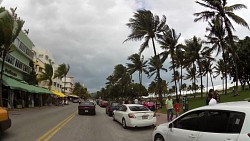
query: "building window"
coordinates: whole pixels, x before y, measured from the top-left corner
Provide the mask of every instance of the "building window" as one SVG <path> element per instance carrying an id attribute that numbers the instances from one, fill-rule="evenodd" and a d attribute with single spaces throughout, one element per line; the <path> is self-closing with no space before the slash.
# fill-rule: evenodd
<path id="1" fill-rule="evenodd" d="M 43 58 L 43 54 L 39 54 L 38 58 Z"/>
<path id="2" fill-rule="evenodd" d="M 5 58 L 5 61 L 9 63 L 10 64 L 14 65 L 15 59 L 12 55 L 8 54 L 7 54 Z"/>
<path id="3" fill-rule="evenodd" d="M 43 69 L 40 67 L 39 68 L 39 72 L 42 72 Z"/>
<path id="4" fill-rule="evenodd" d="M 54 86 L 56 87 L 56 82 L 54 82 Z"/>
<path id="5" fill-rule="evenodd" d="M 20 69 L 22 69 L 23 65 L 23 63 L 18 60 L 16 60 L 15 66 Z"/>

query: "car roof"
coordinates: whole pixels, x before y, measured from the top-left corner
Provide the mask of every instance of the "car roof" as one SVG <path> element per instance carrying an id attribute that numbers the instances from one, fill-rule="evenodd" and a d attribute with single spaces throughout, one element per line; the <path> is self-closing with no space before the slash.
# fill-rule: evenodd
<path id="1" fill-rule="evenodd" d="M 124 104 L 122 105 L 129 106 L 142 106 L 144 105 L 138 104 Z"/>
<path id="2" fill-rule="evenodd" d="M 234 102 L 231 102 L 221 103 L 213 105 L 209 105 L 201 107 L 194 109 L 195 110 L 206 110 L 210 109 L 211 111 L 211 109 L 218 110 L 223 110 L 238 111 L 244 112 L 248 113 L 250 110 L 250 102 L 246 101 L 238 101 Z"/>

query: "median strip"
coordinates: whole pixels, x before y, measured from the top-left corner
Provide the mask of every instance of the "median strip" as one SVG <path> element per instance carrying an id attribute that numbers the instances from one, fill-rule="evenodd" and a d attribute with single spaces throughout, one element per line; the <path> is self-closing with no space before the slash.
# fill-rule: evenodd
<path id="1" fill-rule="evenodd" d="M 35 141 L 47 141 L 52 137 L 61 129 L 74 117 L 77 112 L 75 112 L 72 114 L 64 120 L 51 129 L 39 138 Z"/>

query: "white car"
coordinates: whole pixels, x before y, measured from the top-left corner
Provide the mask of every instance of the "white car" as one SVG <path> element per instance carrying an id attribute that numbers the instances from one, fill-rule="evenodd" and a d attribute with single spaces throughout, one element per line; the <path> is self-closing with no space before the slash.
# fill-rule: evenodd
<path id="1" fill-rule="evenodd" d="M 241 101 L 239 102 L 234 102 L 222 103 L 210 106 L 206 106 L 191 110 L 183 114 L 171 122 L 169 123 L 162 124 L 156 127 L 153 133 L 152 137 L 153 141 L 250 141 L 250 102 L 246 101 Z"/>
<path id="2" fill-rule="evenodd" d="M 156 124 L 156 117 L 155 113 L 150 110 L 146 107 L 142 105 L 138 104 L 123 104 L 119 106 L 118 109 L 113 111 L 113 120 L 116 121 L 120 122 L 122 124 L 123 128 L 132 127 L 138 127 L 151 126 Z"/>

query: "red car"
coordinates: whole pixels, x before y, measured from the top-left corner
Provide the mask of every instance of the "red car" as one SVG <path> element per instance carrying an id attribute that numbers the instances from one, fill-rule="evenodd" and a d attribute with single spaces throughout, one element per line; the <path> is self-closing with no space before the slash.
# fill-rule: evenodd
<path id="1" fill-rule="evenodd" d="M 108 105 L 108 101 L 101 101 L 100 106 L 101 107 L 107 107 Z"/>

